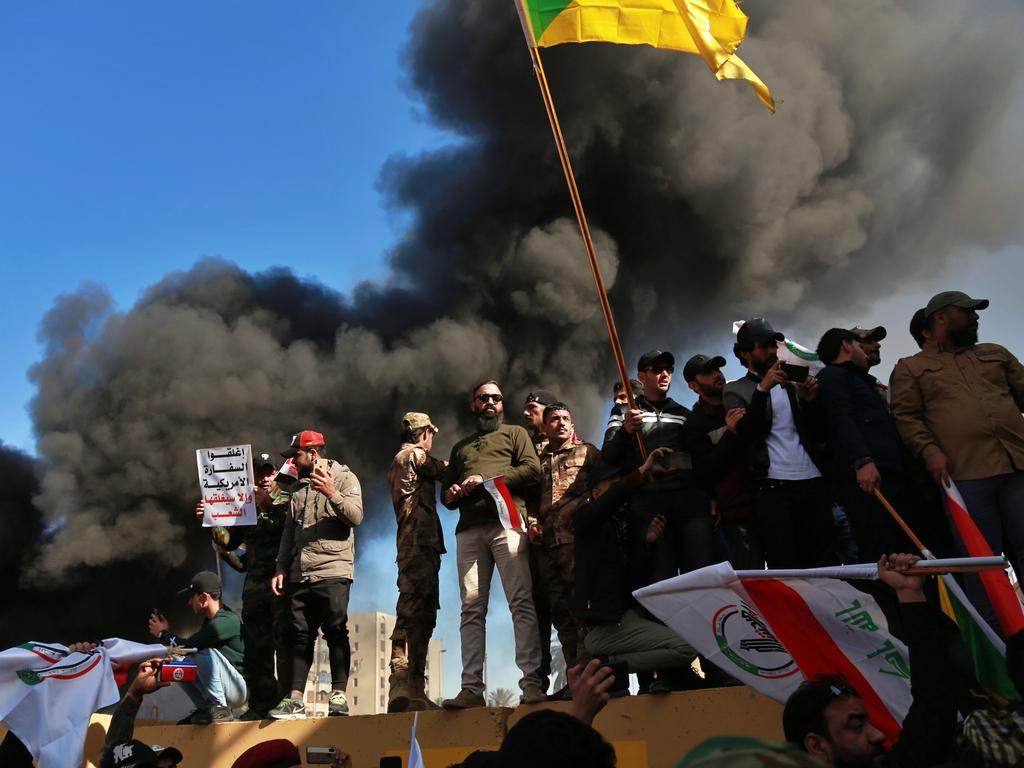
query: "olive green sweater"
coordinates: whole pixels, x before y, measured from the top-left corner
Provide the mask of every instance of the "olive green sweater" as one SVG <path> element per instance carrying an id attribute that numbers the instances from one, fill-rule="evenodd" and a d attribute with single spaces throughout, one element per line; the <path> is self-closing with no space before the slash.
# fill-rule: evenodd
<path id="1" fill-rule="evenodd" d="M 451 450 L 449 465 L 443 479 L 442 492 L 455 483 L 461 483 L 467 476 L 480 475 L 485 480 L 498 476 L 502 476 L 520 514 L 525 519 L 526 509 L 523 497 L 526 491 L 540 482 L 541 476 L 540 463 L 529 435 L 522 426 L 503 425 L 493 432 L 477 432 L 456 443 Z M 460 500 L 457 506 L 448 506 L 461 512 L 456 533 L 475 526 L 497 524 L 498 516 L 492 500 L 483 488 L 477 488 L 471 495 Z"/>

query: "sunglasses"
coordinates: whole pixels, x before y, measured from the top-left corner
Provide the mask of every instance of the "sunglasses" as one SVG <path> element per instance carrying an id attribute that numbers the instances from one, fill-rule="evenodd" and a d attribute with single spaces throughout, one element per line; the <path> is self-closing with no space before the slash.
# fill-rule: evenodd
<path id="1" fill-rule="evenodd" d="M 674 373 L 674 366 L 658 366 L 656 367 L 650 367 L 645 369 L 646 372 L 652 373 L 656 375 L 660 375 L 661 373 L 666 372 L 670 374 Z"/>
<path id="2" fill-rule="evenodd" d="M 501 403 L 503 400 L 503 395 L 499 394 L 480 394 L 476 396 L 476 400 L 481 403 L 487 403 L 488 401 L 492 401 L 496 403 Z"/>

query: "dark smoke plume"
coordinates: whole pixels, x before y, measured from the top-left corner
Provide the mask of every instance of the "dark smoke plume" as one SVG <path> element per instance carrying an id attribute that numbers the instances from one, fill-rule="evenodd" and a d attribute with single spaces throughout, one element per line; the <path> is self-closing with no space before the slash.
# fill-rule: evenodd
<path id="1" fill-rule="evenodd" d="M 452 146 L 416 157 L 396 156 L 384 167 L 380 184 L 395 208 L 411 213 L 411 225 L 388 256 L 392 272 L 385 284 L 362 284 L 348 298 L 279 270 L 254 275 L 223 261 L 207 260 L 152 287 L 134 308 L 116 313 L 103 289 L 91 285 L 58 300 L 41 327 L 47 354 L 31 373 L 39 391 L 32 407 L 43 470 L 35 503 L 52 529 L 20 577 L 37 590 L 57 590 L 84 580 L 119 586 L 116 605 L 96 609 L 111 623 L 126 604 L 149 605 L 148 589 L 186 574 L 207 546 L 189 516 L 196 489 L 194 449 L 237 441 L 277 451 L 293 430 L 313 425 L 327 434 L 333 454 L 350 464 L 363 481 L 374 512 L 361 536 L 389 533 L 391 517 L 379 484 L 394 446 L 397 420 L 406 409 L 428 410 L 442 429 L 439 453 L 466 427 L 467 388 L 480 377 L 495 376 L 505 382 L 511 413 L 529 386 L 545 385 L 569 401 L 587 432 L 605 411 L 614 372 L 581 246 L 512 3 L 434 0 L 415 19 L 405 57 L 409 89 L 432 121 L 454 134 Z M 1023 15 L 1019 3 L 879 0 L 829 4 L 783 0 L 745 5 L 753 20 L 743 57 L 783 101 L 777 115 L 767 114 L 743 83 L 717 83 L 697 58 L 637 47 L 567 46 L 543 52 L 630 361 L 645 348 L 668 345 L 685 354 L 704 342 L 727 343 L 729 321 L 757 311 L 782 324 L 796 314 L 824 317 L 837 306 L 860 307 L 963 255 L 1020 241 L 1024 178 L 1010 159 L 1019 157 Z"/>

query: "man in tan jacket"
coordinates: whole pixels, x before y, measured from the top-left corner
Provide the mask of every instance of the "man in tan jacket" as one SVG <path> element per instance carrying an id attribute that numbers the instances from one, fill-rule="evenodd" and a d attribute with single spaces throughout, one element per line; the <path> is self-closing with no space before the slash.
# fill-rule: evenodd
<path id="1" fill-rule="evenodd" d="M 937 484 L 955 480 L 969 512 L 994 552 L 1005 552 L 1018 574 L 1024 563 L 1024 416 L 1024 368 L 1016 357 L 999 344 L 978 343 L 978 311 L 988 307 L 988 300 L 974 299 L 959 291 L 948 291 L 932 297 L 925 309 L 927 338 L 920 353 L 897 362 L 890 381 L 891 408 L 901 437 L 915 457 L 920 457 Z"/>
<path id="2" fill-rule="evenodd" d="M 324 456 L 325 440 L 321 433 L 306 429 L 294 436 L 290 448 L 281 454 L 286 458 L 292 458 L 299 472 L 299 479 L 294 484 L 277 559 L 277 570 L 270 584 L 276 596 L 284 595 L 286 576 L 288 580 L 288 595 L 295 633 L 292 668 L 292 690 L 270 714 L 274 719 L 294 719 L 304 717 L 303 691 L 312 661 L 317 633 L 322 628 L 327 645 L 333 682 L 328 711 L 331 716 L 349 714 L 345 695 L 351 658 L 347 621 L 349 593 L 354 576 L 354 528 L 364 520 L 360 484 L 348 467 Z"/>

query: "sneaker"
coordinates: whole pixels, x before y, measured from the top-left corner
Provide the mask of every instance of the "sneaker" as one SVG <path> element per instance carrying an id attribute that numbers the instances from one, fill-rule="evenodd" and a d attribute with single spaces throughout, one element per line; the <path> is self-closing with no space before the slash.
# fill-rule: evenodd
<path id="1" fill-rule="evenodd" d="M 670 683 L 666 680 L 660 678 L 654 680 L 650 685 L 647 691 L 650 694 L 664 694 L 671 693 L 673 689 Z"/>
<path id="2" fill-rule="evenodd" d="M 329 699 L 328 716 L 345 716 L 349 715 L 349 707 L 345 694 L 340 692 L 334 692 Z"/>
<path id="3" fill-rule="evenodd" d="M 305 719 L 305 710 L 304 703 L 299 699 L 289 697 L 285 697 L 275 708 L 271 709 L 268 713 L 270 717 L 276 720 L 282 720 Z"/>
<path id="4" fill-rule="evenodd" d="M 443 709 L 448 710 L 461 710 L 478 707 L 485 707 L 485 701 L 483 695 L 478 693 L 474 693 L 467 689 L 463 689 L 454 699 L 447 699 L 442 702 Z"/>
<path id="5" fill-rule="evenodd" d="M 192 716 L 191 723 L 195 725 L 206 725 L 220 723 L 233 722 L 235 719 L 232 711 L 229 707 L 220 705 L 213 705 L 212 707 L 197 710 Z"/>
<path id="6" fill-rule="evenodd" d="M 527 684 L 523 687 L 520 702 L 527 705 L 545 702 L 548 700 L 547 696 L 538 684 Z"/>

